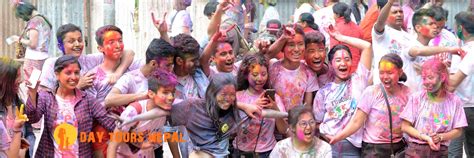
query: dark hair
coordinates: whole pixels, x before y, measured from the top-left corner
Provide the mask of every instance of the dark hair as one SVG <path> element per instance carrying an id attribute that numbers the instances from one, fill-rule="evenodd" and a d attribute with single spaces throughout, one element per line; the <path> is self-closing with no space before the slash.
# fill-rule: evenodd
<path id="1" fill-rule="evenodd" d="M 100 46 L 104 45 L 103 44 L 104 37 L 103 37 L 105 33 L 111 31 L 115 31 L 121 34 L 120 35 L 124 34 L 123 33 L 121 29 L 116 26 L 112 25 L 106 25 L 104 26 L 103 26 L 98 29 L 97 30 L 95 34 L 96 34 L 95 39 L 98 45 Z"/>
<path id="2" fill-rule="evenodd" d="M 415 27 L 415 26 L 420 24 L 422 21 L 423 17 L 430 17 L 434 18 L 435 14 L 433 11 L 434 10 L 428 9 L 423 8 L 418 10 L 414 13 L 412 20 L 413 23 L 413 27 Z"/>
<path id="3" fill-rule="evenodd" d="M 200 46 L 198 42 L 190 35 L 184 34 L 180 34 L 172 38 L 174 48 L 176 49 L 176 57 L 181 57 L 179 58 L 185 59 L 187 54 L 188 55 L 199 57 Z"/>
<path id="4" fill-rule="evenodd" d="M 325 45 L 325 38 L 323 34 L 321 32 L 317 31 L 310 31 L 305 34 L 305 46 L 309 45 L 307 44 L 314 43 L 321 44 Z"/>
<path id="5" fill-rule="evenodd" d="M 15 91 L 15 86 L 19 88 L 19 85 L 15 85 L 15 82 L 17 78 L 22 76 L 17 76 L 19 70 L 21 66 L 21 64 L 14 60 L 6 57 L 0 57 L 0 81 L 1 79 L 0 88 L 0 105 L 6 106 L 12 104 L 17 96 L 18 91 Z M 0 109 L 2 108 L 1 106 Z"/>
<path id="6" fill-rule="evenodd" d="M 220 3 L 216 2 L 209 2 L 205 5 L 204 12 L 203 10 L 204 15 L 209 16 L 210 16 L 216 11 L 217 5 Z"/>
<path id="7" fill-rule="evenodd" d="M 432 5 L 430 9 L 434 12 L 434 19 L 437 21 L 447 20 L 448 18 L 448 11 L 439 6 Z"/>
<path id="8" fill-rule="evenodd" d="M 164 59 L 165 58 L 172 57 L 174 58 L 176 54 L 176 49 L 169 43 L 162 39 L 153 39 L 150 43 L 146 51 L 146 61 L 147 65 L 151 60 L 154 60 L 158 62 Z"/>
<path id="9" fill-rule="evenodd" d="M 248 75 L 250 73 L 250 69 L 257 65 L 264 66 L 268 71 L 269 66 L 268 62 L 265 57 L 261 54 L 259 53 L 255 53 L 257 54 L 251 54 L 244 56 L 244 57 L 238 71 L 237 78 L 237 90 L 239 91 L 248 89 L 249 86 Z M 267 79 L 266 83 L 265 81 L 264 89 L 268 89 L 270 87 L 269 84 L 269 79 Z"/>
<path id="10" fill-rule="evenodd" d="M 288 123 L 290 127 L 295 128 L 298 122 L 301 115 L 306 113 L 310 114 L 313 118 L 314 120 L 314 114 L 312 109 L 308 107 L 301 105 L 299 106 L 297 106 L 289 110 L 288 115 Z"/>
<path id="11" fill-rule="evenodd" d="M 20 18 L 25 21 L 29 21 L 31 17 L 33 11 L 38 9 L 30 3 L 28 2 L 22 1 L 24 2 L 19 2 L 21 3 L 17 5 L 15 9 L 15 16 L 18 18 Z"/>
<path id="12" fill-rule="evenodd" d="M 233 75 L 229 73 L 216 73 L 218 74 L 215 74 L 210 78 L 210 82 L 205 94 L 206 109 L 210 117 L 213 121 L 214 122 L 219 122 L 219 114 L 220 108 L 218 105 L 216 97 L 219 92 L 227 85 L 232 85 L 237 88 L 237 85 Z M 232 116 L 233 116 L 234 120 L 238 121 L 240 119 L 239 114 L 238 108 L 234 107 L 238 104 L 236 100 L 231 107 L 227 110 L 230 110 Z"/>
<path id="13" fill-rule="evenodd" d="M 156 69 L 158 70 L 153 71 L 151 76 L 147 78 L 148 82 L 148 90 L 155 92 L 161 87 L 175 87 L 177 84 L 177 79 L 176 75 L 172 73 L 165 70 L 160 69 Z"/>
<path id="14" fill-rule="evenodd" d="M 72 64 L 78 64 L 80 70 L 81 68 L 81 66 L 79 62 L 78 61 L 77 57 L 76 57 L 72 55 L 64 55 L 60 57 L 59 57 L 56 61 L 54 65 L 54 71 L 55 73 L 59 73 L 66 67 Z"/>
<path id="15" fill-rule="evenodd" d="M 315 25 L 315 21 L 313 15 L 311 13 L 305 12 L 306 13 L 302 13 L 300 16 L 300 21 L 302 22 L 306 22 L 308 26 L 314 30 L 319 30 L 319 27 L 316 23 Z"/>
<path id="16" fill-rule="evenodd" d="M 394 53 L 390 53 L 383 56 L 382 57 L 379 62 L 379 66 L 382 61 L 387 61 L 393 64 L 399 69 L 403 69 L 403 61 L 400 56 Z M 400 76 L 398 81 L 402 82 L 406 82 L 407 81 L 407 77 L 405 73 L 403 72 L 401 76 Z M 376 73 L 378 73 L 377 71 Z"/>
<path id="17" fill-rule="evenodd" d="M 474 13 L 465 11 L 458 13 L 455 17 L 456 23 L 457 25 L 461 25 L 469 34 L 474 34 Z"/>
<path id="18" fill-rule="evenodd" d="M 352 59 L 352 55 L 350 50 L 349 47 L 343 44 L 338 44 L 336 45 L 330 49 L 330 51 L 328 53 L 328 59 L 331 64 L 332 59 L 333 60 L 335 53 L 339 50 L 346 50 L 348 53 L 350 58 Z"/>
<path id="19" fill-rule="evenodd" d="M 72 32 L 79 31 L 82 35 L 82 33 L 81 29 L 77 26 L 69 23 L 70 24 L 66 24 L 62 25 L 57 29 L 56 34 L 58 45 L 59 49 L 64 53 L 64 45 L 63 41 L 67 33 Z"/>
<path id="20" fill-rule="evenodd" d="M 352 12 L 350 7 L 346 3 L 340 2 L 336 3 L 333 7 L 333 13 L 338 15 L 339 16 L 344 17 L 344 19 L 345 23 L 349 23 L 351 20 L 351 12 Z"/>

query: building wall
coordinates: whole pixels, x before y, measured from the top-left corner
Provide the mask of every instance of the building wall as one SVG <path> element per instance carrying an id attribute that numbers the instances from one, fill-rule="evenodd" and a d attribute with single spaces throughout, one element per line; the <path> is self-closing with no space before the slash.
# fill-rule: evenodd
<path id="1" fill-rule="evenodd" d="M 174 0 L 24 0 L 31 2 L 36 5 L 40 13 L 45 15 L 49 19 L 53 26 L 53 37 L 51 37 L 50 50 L 52 56 L 57 56 L 61 54 L 57 48 L 57 43 L 55 35 L 58 27 L 63 24 L 70 23 L 76 24 L 82 28 L 84 37 L 87 41 L 88 45 L 85 49 L 85 53 L 98 53 L 95 39 L 95 30 L 100 27 L 107 24 L 115 24 L 123 30 L 124 34 L 123 36 L 126 49 L 131 49 L 135 51 L 137 57 L 143 57 L 150 41 L 154 38 L 159 38 L 158 32 L 152 23 L 150 13 L 154 11 L 156 18 L 161 19 L 164 12 L 171 12 Z M 7 45 L 5 39 L 11 35 L 20 34 L 25 24 L 24 22 L 14 17 L 14 13 L 9 0 L 1 0 L 0 20 L 3 23 L 0 26 L 0 56 L 5 56 L 14 57 L 15 54 L 13 45 Z M 188 9 L 191 15 L 193 22 L 193 30 L 192 35 L 199 41 L 206 37 L 207 28 L 209 21 L 203 14 L 203 9 L 208 0 L 193 0 L 192 4 Z M 447 25 L 451 28 L 453 28 L 454 15 L 460 11 L 467 10 L 472 0 L 445 0 L 444 7 L 450 11 Z M 282 22 L 288 22 L 296 7 L 296 2 L 292 0 L 279 0 L 277 6 Z M 257 17 L 262 16 L 264 11 L 263 6 L 257 4 Z M 135 2 L 137 2 L 138 7 L 137 11 L 138 15 L 137 21 L 133 18 L 135 10 Z M 340 0 L 344 2 L 349 2 L 352 0 Z M 318 0 L 320 6 L 322 1 Z M 256 23 L 259 23 L 258 17 Z"/>

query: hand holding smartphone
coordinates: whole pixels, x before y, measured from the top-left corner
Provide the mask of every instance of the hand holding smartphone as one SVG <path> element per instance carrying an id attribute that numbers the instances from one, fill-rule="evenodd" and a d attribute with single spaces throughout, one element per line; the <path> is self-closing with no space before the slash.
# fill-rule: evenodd
<path id="1" fill-rule="evenodd" d="M 265 97 L 268 97 L 266 98 L 270 97 L 270 100 L 271 98 L 274 102 L 275 100 L 275 89 L 266 89 L 265 92 Z"/>

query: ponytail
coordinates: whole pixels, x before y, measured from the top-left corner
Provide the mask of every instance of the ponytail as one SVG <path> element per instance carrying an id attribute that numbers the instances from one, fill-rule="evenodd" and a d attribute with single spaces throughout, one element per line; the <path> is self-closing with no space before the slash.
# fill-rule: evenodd
<path id="1" fill-rule="evenodd" d="M 351 15 L 352 11 L 350 7 L 345 3 L 341 2 L 336 3 L 333 7 L 333 11 L 335 15 L 336 14 L 344 18 L 345 23 L 347 23 L 351 21 Z"/>

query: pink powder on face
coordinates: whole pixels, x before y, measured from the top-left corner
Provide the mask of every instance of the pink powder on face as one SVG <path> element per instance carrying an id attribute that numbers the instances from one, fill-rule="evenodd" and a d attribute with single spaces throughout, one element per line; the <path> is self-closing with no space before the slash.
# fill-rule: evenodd
<path id="1" fill-rule="evenodd" d="M 296 136 L 297 134 L 297 138 L 303 141 L 305 137 L 303 129 L 297 129 Z"/>

